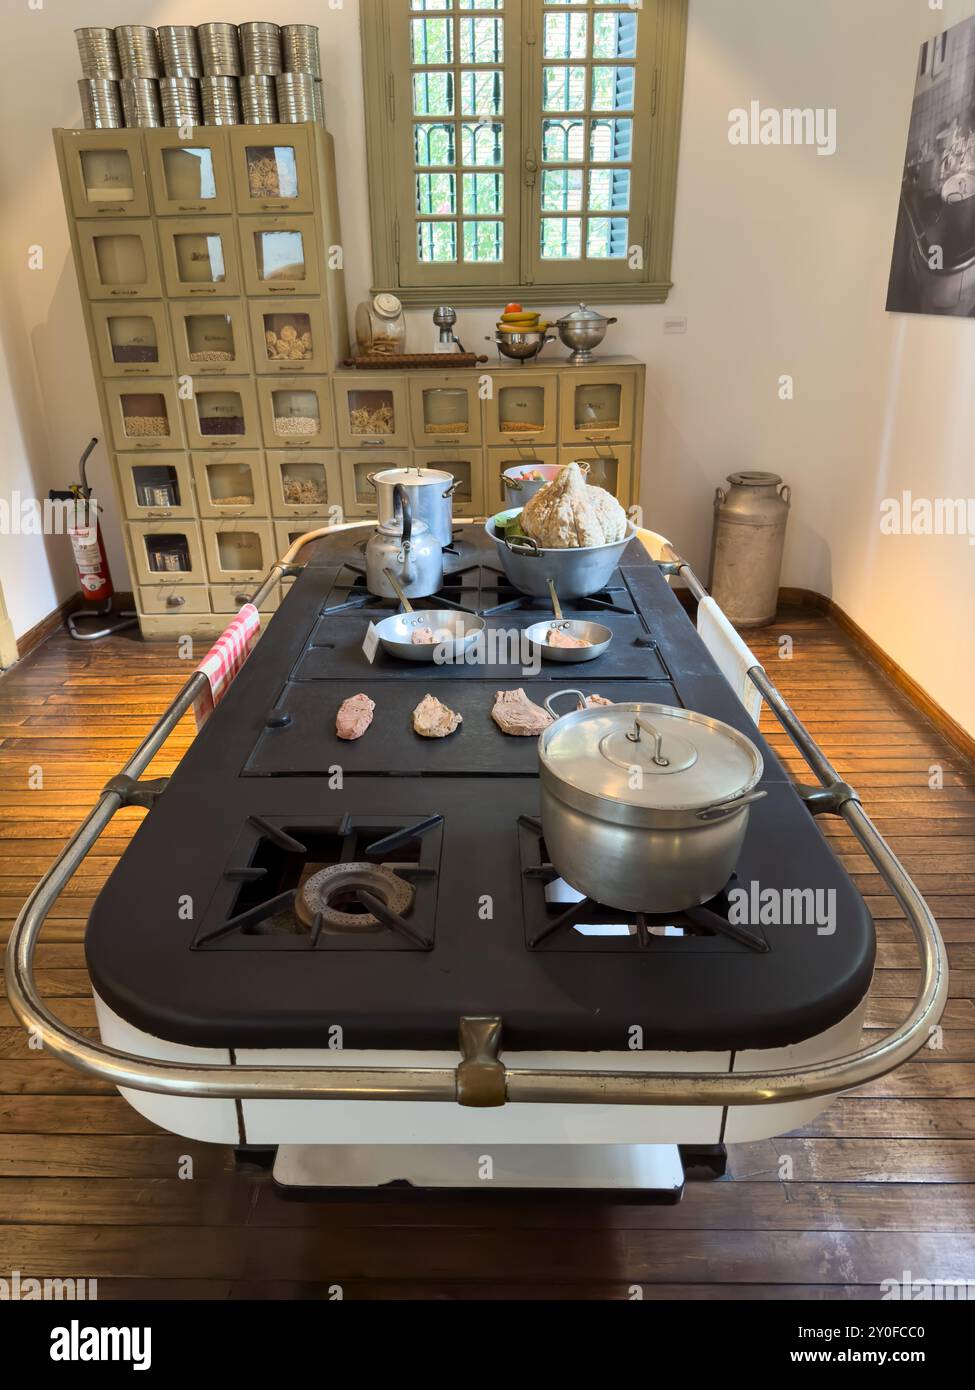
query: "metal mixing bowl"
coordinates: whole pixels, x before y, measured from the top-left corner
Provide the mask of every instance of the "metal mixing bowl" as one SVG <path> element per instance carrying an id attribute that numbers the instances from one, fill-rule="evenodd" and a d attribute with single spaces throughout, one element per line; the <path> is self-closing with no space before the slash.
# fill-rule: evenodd
<path id="1" fill-rule="evenodd" d="M 495 333 L 494 340 L 500 354 L 511 359 L 523 361 L 532 359 L 538 355 L 547 343 L 555 341 L 554 335 L 550 335 L 542 331 L 529 331 L 521 333 Z"/>

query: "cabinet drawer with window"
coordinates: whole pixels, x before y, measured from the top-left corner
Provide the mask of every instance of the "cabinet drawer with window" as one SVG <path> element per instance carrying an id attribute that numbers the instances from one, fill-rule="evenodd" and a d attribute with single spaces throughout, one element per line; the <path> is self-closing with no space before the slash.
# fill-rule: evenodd
<path id="1" fill-rule="evenodd" d="M 104 376 L 130 378 L 146 376 L 170 376 L 176 374 L 164 304 L 156 302 L 146 302 L 131 306 L 92 302 L 89 307 L 91 330 L 95 340 L 99 366 Z"/>
<path id="2" fill-rule="evenodd" d="M 193 517 L 196 513 L 189 461 L 185 452 L 155 454 L 150 459 L 131 454 L 116 454 L 115 463 L 125 516 L 131 520 L 164 520 Z"/>
<path id="3" fill-rule="evenodd" d="M 490 445 L 547 445 L 556 443 L 558 430 L 558 376 L 554 373 L 542 373 L 527 369 L 514 371 L 499 370 L 492 373 L 492 396 L 485 401 L 485 420 L 486 442 Z"/>
<path id="4" fill-rule="evenodd" d="M 180 217 L 194 214 L 231 215 L 234 210 L 227 150 L 227 133 L 225 129 L 195 127 L 189 139 L 183 139 L 179 130 L 167 128 L 144 131 L 153 208 L 157 215 Z"/>
<path id="5" fill-rule="evenodd" d="M 268 513 L 268 498 L 262 459 L 260 452 L 215 453 L 193 453 L 191 457 L 200 516 L 206 518 L 265 518 Z"/>
<path id="6" fill-rule="evenodd" d="M 143 218 L 149 216 L 149 202 L 141 134 L 138 130 L 86 130 L 64 132 L 61 146 L 66 182 L 74 215 L 79 218 Z"/>

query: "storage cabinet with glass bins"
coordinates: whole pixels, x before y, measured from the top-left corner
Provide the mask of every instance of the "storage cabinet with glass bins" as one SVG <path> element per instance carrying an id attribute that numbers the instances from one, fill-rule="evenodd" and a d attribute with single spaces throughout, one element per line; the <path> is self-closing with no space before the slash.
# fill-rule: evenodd
<path id="1" fill-rule="evenodd" d="M 260 378 L 257 383 L 265 447 L 270 448 L 328 448 L 335 445 L 330 385 L 326 378 L 299 377 L 295 378 Z"/>
<path id="2" fill-rule="evenodd" d="M 194 517 L 196 512 L 188 458 L 184 452 L 156 454 L 150 460 L 135 454 L 115 454 L 115 466 L 123 501 L 125 516 L 131 520 L 159 520 Z"/>
<path id="3" fill-rule="evenodd" d="M 167 450 L 178 449 L 183 446 L 183 433 L 176 385 L 174 380 L 147 379 L 134 382 L 106 380 L 103 387 L 113 444 L 117 451 Z"/>
<path id="4" fill-rule="evenodd" d="M 191 456 L 193 473 L 200 516 L 209 519 L 224 517 L 267 517 L 269 511 L 267 490 L 262 458 L 259 452 L 228 453 L 224 452 L 203 453 L 195 452 Z"/>
<path id="5" fill-rule="evenodd" d="M 491 393 L 485 401 L 485 421 L 486 441 L 489 445 L 542 444 L 556 444 L 558 436 L 558 374 L 515 369 L 490 371 Z"/>
<path id="6" fill-rule="evenodd" d="M 177 368 L 181 375 L 215 376 L 248 374 L 251 369 L 246 310 L 242 301 L 229 301 L 197 308 L 184 301 L 172 302 L 169 307 L 171 318 Z"/>
<path id="7" fill-rule="evenodd" d="M 64 166 L 72 211 L 77 218 L 145 218 L 150 212 L 146 174 L 139 131 L 133 130 L 86 130 L 66 132 L 64 145 Z"/>
<path id="8" fill-rule="evenodd" d="M 134 563 L 138 582 L 143 585 L 162 583 L 205 583 L 207 578 L 199 522 L 187 520 L 133 522 L 129 528 Z"/>
<path id="9" fill-rule="evenodd" d="M 480 377 L 474 374 L 443 374 L 430 372 L 428 377 L 411 379 L 410 386 L 414 445 L 428 447 L 439 442 L 476 445 L 481 443 L 481 405 L 478 388 Z"/>
<path id="10" fill-rule="evenodd" d="M 486 450 L 485 509 L 488 514 L 503 506 L 518 506 L 523 504 L 518 498 L 507 503 L 502 476 L 506 470 L 514 468 L 529 468 L 533 465 L 556 465 L 559 461 L 559 452 L 556 446 L 544 446 L 525 445 L 518 447 L 493 447 Z"/>
<path id="11" fill-rule="evenodd" d="M 294 300 L 284 306 L 272 300 L 249 300 L 249 306 L 256 372 L 262 375 L 324 373 L 328 368 L 327 340 L 324 317 L 320 300 Z"/>
<path id="12" fill-rule="evenodd" d="M 158 223 L 165 290 L 170 297 L 239 297 L 241 292 L 240 278 L 232 218 L 207 219 L 199 218 L 167 219 Z"/>
<path id="13" fill-rule="evenodd" d="M 343 451 L 340 455 L 343 509 L 349 518 L 366 517 L 376 518 L 377 513 L 377 492 L 368 477 L 385 469 L 406 468 L 417 461 L 409 451 L 376 450 Z"/>
<path id="14" fill-rule="evenodd" d="M 243 126 L 229 130 L 231 155 L 238 213 L 261 214 L 276 212 L 312 213 L 315 209 L 312 166 L 314 156 L 311 131 L 299 126 Z"/>
<path id="15" fill-rule="evenodd" d="M 319 295 L 322 289 L 320 255 L 315 234 L 315 218 L 306 214 L 248 218 L 238 223 L 240 233 L 246 291 L 250 296 L 287 297 L 298 295 Z"/>
<path id="16" fill-rule="evenodd" d="M 572 375 L 563 376 L 560 393 L 561 411 L 560 443 L 565 444 L 576 443 L 585 444 L 597 441 L 631 441 L 633 437 L 634 410 L 637 376 L 634 368 L 602 366 L 576 368 Z"/>
<path id="17" fill-rule="evenodd" d="M 589 446 L 563 446 L 559 452 L 559 462 L 564 465 L 574 461 L 588 463 L 589 469 L 587 480 L 590 484 L 604 488 L 618 497 L 624 506 L 628 506 L 631 495 L 632 463 L 633 453 L 631 445 L 606 445 Z"/>
<path id="18" fill-rule="evenodd" d="M 274 517 L 320 517 L 322 525 L 341 520 L 342 498 L 340 469 L 337 454 L 315 450 L 267 450 L 267 463 L 271 510 Z"/>
<path id="19" fill-rule="evenodd" d="M 107 220 L 77 223 L 78 247 L 86 293 L 92 300 L 128 300 L 142 298 L 157 299 L 161 297 L 162 289 L 153 225 L 150 221 L 112 222 Z"/>
<path id="20" fill-rule="evenodd" d="M 411 461 L 412 466 L 435 469 L 451 475 L 458 482 L 453 494 L 453 515 L 461 517 L 483 516 L 485 503 L 484 470 L 484 455 L 481 449 L 466 450 L 458 449 L 413 450 Z"/>
<path id="21" fill-rule="evenodd" d="M 205 520 L 201 522 L 208 574 L 212 583 L 256 583 L 263 579 L 275 558 L 273 554 L 273 534 L 270 522 Z"/>
<path id="22" fill-rule="evenodd" d="M 234 210 L 225 129 L 194 127 L 189 138 L 184 139 L 179 130 L 171 128 L 145 130 L 146 154 L 153 208 L 157 215 L 178 217 L 194 214 L 232 214 Z"/>
<path id="23" fill-rule="evenodd" d="M 410 442 L 408 395 L 408 381 L 405 374 L 357 372 L 336 376 L 335 383 L 338 438 L 342 447 L 407 447 Z"/>
<path id="24" fill-rule="evenodd" d="M 109 303 L 93 303 L 90 307 L 90 324 L 100 368 L 105 377 L 173 376 L 176 372 L 165 308 L 160 302 L 147 302 L 132 306 Z"/>
<path id="25" fill-rule="evenodd" d="M 192 394 L 183 398 L 187 436 L 193 450 L 260 449 L 262 441 L 256 391 L 253 382 L 247 378 L 226 378 L 218 381 L 194 380 Z"/>

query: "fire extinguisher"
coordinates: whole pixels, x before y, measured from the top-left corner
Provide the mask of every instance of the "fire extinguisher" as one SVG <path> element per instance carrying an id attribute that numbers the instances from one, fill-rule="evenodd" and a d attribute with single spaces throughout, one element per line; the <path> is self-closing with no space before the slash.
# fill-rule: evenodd
<path id="1" fill-rule="evenodd" d="M 111 622 L 94 630 L 80 630 L 77 625 L 77 620 L 95 617 L 101 619 L 111 614 L 114 591 L 107 554 L 98 519 L 98 507 L 87 479 L 87 461 L 99 441 L 93 436 L 82 455 L 80 462 L 80 482 L 71 484 L 69 491 L 50 491 L 50 501 L 74 501 L 74 518 L 68 530 L 83 598 L 89 607 L 78 614 L 68 614 L 67 624 L 71 637 L 89 642 L 135 625 L 137 615 L 130 613 L 113 615 Z"/>

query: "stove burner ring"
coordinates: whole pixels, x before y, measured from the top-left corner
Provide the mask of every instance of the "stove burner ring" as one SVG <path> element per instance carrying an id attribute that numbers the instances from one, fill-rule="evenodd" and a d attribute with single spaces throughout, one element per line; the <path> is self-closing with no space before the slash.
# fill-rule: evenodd
<path id="1" fill-rule="evenodd" d="M 374 931 L 383 929 L 383 925 L 373 913 L 343 910 L 342 903 L 353 904 L 359 889 L 369 893 L 395 914 L 402 916 L 413 905 L 414 887 L 390 869 L 367 862 L 349 862 L 325 867 L 307 878 L 296 899 L 295 910 L 299 921 L 310 930 L 314 928 L 316 917 L 320 914 L 324 928 L 341 931 Z"/>

